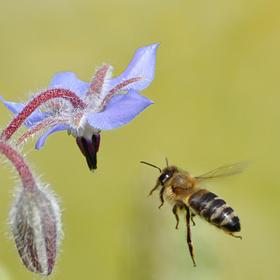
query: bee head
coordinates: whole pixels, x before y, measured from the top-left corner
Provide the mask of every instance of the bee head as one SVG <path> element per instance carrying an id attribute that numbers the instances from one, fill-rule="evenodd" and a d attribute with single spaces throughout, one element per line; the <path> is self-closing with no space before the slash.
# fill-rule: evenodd
<path id="1" fill-rule="evenodd" d="M 178 168 L 174 166 L 169 166 L 167 158 L 166 159 L 166 166 L 163 170 L 159 167 L 153 164 L 143 161 L 139 162 L 150 166 L 151 166 L 159 170 L 160 174 L 161 173 L 159 177 L 158 176 L 158 181 L 157 186 L 161 185 L 163 186 L 173 175 L 177 170 L 178 172 Z"/>
<path id="2" fill-rule="evenodd" d="M 162 172 L 161 173 L 161 174 L 158 179 L 161 185 L 164 185 L 173 175 L 177 170 L 178 169 L 174 166 L 166 166 L 168 167 L 164 168 Z"/>

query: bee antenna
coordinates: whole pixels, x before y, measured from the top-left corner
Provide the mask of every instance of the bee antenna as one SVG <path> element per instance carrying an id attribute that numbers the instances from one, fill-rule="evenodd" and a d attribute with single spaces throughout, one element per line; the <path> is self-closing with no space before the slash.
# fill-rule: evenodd
<path id="1" fill-rule="evenodd" d="M 141 161 L 139 162 L 153 167 L 159 170 L 161 174 L 162 171 L 161 168 L 160 168 L 157 166 L 150 163 L 143 161 Z"/>
<path id="2" fill-rule="evenodd" d="M 166 166 L 168 167 L 169 166 L 167 157 L 165 158 Z"/>

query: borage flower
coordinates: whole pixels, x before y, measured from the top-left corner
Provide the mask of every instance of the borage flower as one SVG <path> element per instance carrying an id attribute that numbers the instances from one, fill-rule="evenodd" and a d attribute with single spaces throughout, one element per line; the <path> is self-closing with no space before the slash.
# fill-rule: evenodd
<path id="1" fill-rule="evenodd" d="M 86 158 L 90 170 L 96 169 L 97 165 L 96 154 L 98 150 L 100 142 L 100 130 L 108 130 L 120 127 L 128 123 L 153 102 L 147 98 L 139 94 L 139 92 L 149 86 L 154 77 L 157 44 L 155 44 L 138 49 L 128 67 L 120 76 L 112 78 L 112 66 L 105 64 L 97 70 L 91 82 L 89 83 L 79 80 L 73 72 L 64 72 L 56 74 L 53 78 L 47 90 L 37 95 L 33 96 L 29 103 L 25 104 L 10 102 L 1 99 L 8 109 L 17 115 L 7 128 L 2 133 L 1 137 L 8 140 L 23 122 L 29 129 L 18 139 L 18 143 L 20 143 L 32 135 L 39 132 L 45 131 L 43 135 L 39 138 L 35 146 L 38 150 L 42 148 L 48 136 L 56 132 L 66 130 L 76 138 L 76 141 L 81 151 Z"/>

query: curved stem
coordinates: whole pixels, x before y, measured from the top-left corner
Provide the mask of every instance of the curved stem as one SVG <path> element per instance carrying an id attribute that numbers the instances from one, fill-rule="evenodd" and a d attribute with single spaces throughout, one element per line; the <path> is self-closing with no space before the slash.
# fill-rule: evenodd
<path id="1" fill-rule="evenodd" d="M 0 141 L 0 153 L 2 154 L 13 164 L 19 175 L 23 185 L 23 187 L 31 191 L 33 191 L 37 189 L 37 185 L 35 181 L 32 173 L 29 167 L 22 156 L 14 149 L 8 144 L 6 142 Z"/>
<path id="2" fill-rule="evenodd" d="M 12 135 L 16 132 L 27 118 L 39 107 L 43 104 L 50 100 L 57 98 L 62 98 L 67 100 L 72 103 L 74 108 L 85 108 L 85 103 L 73 92 L 69 90 L 65 89 L 61 89 L 57 88 L 58 89 L 53 89 L 47 90 L 34 97 L 23 109 L 10 123 L 2 132 L 0 136 L 0 139 L 6 140 L 10 139 Z"/>

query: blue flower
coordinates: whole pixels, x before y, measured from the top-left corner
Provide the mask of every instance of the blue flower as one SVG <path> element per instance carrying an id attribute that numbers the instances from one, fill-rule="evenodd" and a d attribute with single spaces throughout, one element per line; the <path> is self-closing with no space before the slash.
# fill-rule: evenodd
<path id="1" fill-rule="evenodd" d="M 80 80 L 73 72 L 64 72 L 55 74 L 49 86 L 49 90 L 62 88 L 72 91 L 82 100 L 85 105 L 83 108 L 76 108 L 69 102 L 60 98 L 47 101 L 45 104 L 35 110 L 24 122 L 28 129 L 22 140 L 35 133 L 45 130 L 44 134 L 38 140 L 35 146 L 38 150 L 42 148 L 48 136 L 56 132 L 66 130 L 75 137 L 78 145 L 87 160 L 88 165 L 91 170 L 96 168 L 96 154 L 99 147 L 101 130 L 109 130 L 120 127 L 128 123 L 133 119 L 153 102 L 139 93 L 151 84 L 154 78 L 157 44 L 153 44 L 137 50 L 132 60 L 126 69 L 121 75 L 112 78 L 112 66 L 105 64 L 97 70 L 91 82 L 88 83 Z M 0 97 L 5 106 L 16 115 L 20 113 L 26 104 L 5 101 L 2 97 Z"/>

